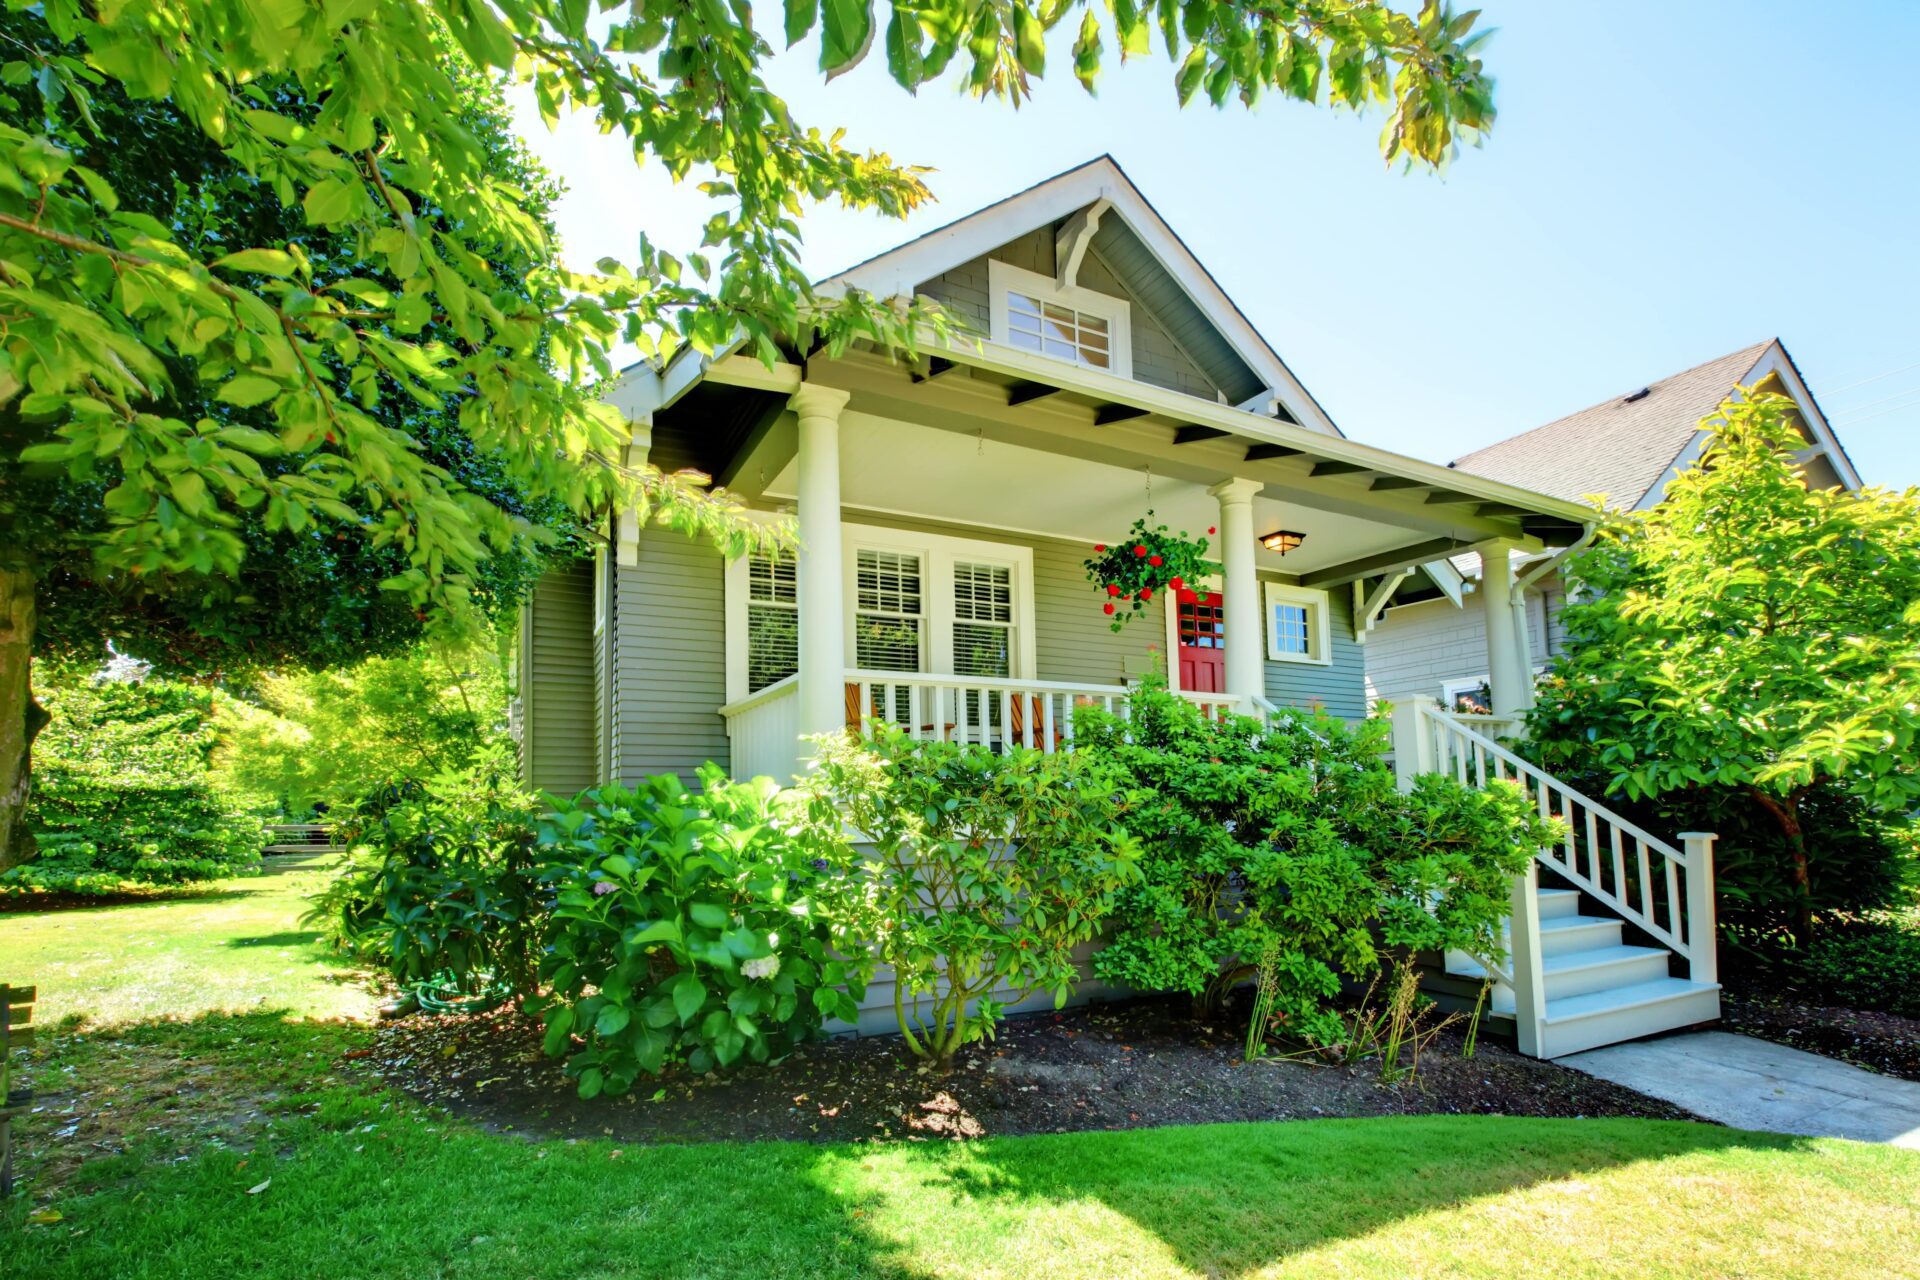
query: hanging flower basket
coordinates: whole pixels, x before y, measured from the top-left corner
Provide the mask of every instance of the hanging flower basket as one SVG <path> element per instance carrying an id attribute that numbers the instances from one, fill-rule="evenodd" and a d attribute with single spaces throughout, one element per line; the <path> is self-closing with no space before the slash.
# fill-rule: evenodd
<path id="1" fill-rule="evenodd" d="M 1104 612 L 1111 617 L 1111 630 L 1118 632 L 1162 590 L 1177 590 L 1220 572 L 1220 566 L 1204 558 L 1209 546 L 1207 538 L 1191 538 L 1185 530 L 1173 535 L 1165 525 L 1151 525 L 1152 510 L 1135 522 L 1126 538 L 1116 545 L 1096 544 L 1094 556 L 1085 562 L 1088 579 L 1102 591 Z"/>

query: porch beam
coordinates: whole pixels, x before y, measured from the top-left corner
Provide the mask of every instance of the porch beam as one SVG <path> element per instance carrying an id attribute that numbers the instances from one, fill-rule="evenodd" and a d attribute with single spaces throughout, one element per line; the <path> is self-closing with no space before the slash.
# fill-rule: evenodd
<path id="1" fill-rule="evenodd" d="M 1426 488 L 1432 487 L 1426 482 L 1399 476 L 1382 476 L 1375 479 L 1369 486 L 1371 490 L 1380 492 Z"/>
<path id="2" fill-rule="evenodd" d="M 1339 461 L 1319 461 L 1314 464 L 1309 474 L 1316 478 L 1369 472 L 1371 468 L 1358 463 Z"/>
<path id="3" fill-rule="evenodd" d="M 1447 505 L 1470 504 L 1476 503 L 1477 499 L 1471 495 L 1451 490 L 1439 489 L 1427 495 L 1424 500 L 1427 505 Z"/>
<path id="4" fill-rule="evenodd" d="M 1316 587 L 1337 586 L 1378 573 L 1398 570 L 1455 554 L 1471 546 L 1471 542 L 1451 537 L 1440 537 L 1381 552 L 1307 573 L 1300 578 L 1301 586 Z"/>
<path id="5" fill-rule="evenodd" d="M 706 380 L 720 384 L 788 394 L 797 392 L 803 381 L 802 368 L 797 365 L 781 362 L 769 367 L 757 359 L 738 355 L 729 355 L 712 362 L 706 369 Z"/>
<path id="6" fill-rule="evenodd" d="M 1173 442 L 1176 446 L 1202 442 L 1229 436 L 1231 433 L 1223 429 L 1203 426 L 1188 425 L 1177 428 Z"/>
<path id="7" fill-rule="evenodd" d="M 1242 460 L 1246 462 L 1257 462 L 1275 460 L 1301 455 L 1302 450 L 1288 446 L 1273 444 L 1253 444 L 1246 449 Z"/>
<path id="8" fill-rule="evenodd" d="M 1150 415 L 1153 410 L 1121 404 L 1105 404 L 1097 411 L 1094 420 L 1096 426 L 1107 426 Z"/>

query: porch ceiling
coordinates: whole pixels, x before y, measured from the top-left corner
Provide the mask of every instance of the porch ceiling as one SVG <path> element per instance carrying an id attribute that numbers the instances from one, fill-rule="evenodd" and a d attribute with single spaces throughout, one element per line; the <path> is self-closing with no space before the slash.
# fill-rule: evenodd
<path id="1" fill-rule="evenodd" d="M 972 434 L 860 412 L 850 407 L 841 418 L 841 482 L 843 503 L 849 508 L 1093 543 L 1115 541 L 1150 506 L 1169 527 L 1199 535 L 1218 522 L 1218 504 L 1202 482 L 1153 468 L 1150 498 L 1147 469 L 1034 447 L 981 433 Z M 1284 557 L 1261 549 L 1256 554 L 1261 569 L 1298 577 L 1401 547 L 1424 536 L 1403 526 L 1261 496 L 1254 502 L 1256 530 L 1293 529 L 1308 534 L 1304 545 Z M 762 492 L 765 499 L 790 502 L 796 496 L 797 464 L 789 460 Z"/>

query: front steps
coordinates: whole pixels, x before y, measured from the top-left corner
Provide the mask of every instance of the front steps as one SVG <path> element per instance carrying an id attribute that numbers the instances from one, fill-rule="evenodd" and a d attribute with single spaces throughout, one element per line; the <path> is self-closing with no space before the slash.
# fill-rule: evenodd
<path id="1" fill-rule="evenodd" d="M 1672 976 L 1673 953 L 1661 947 L 1626 944 L 1624 922 L 1616 917 L 1582 915 L 1582 896 L 1577 890 L 1541 888 L 1537 892 L 1541 962 L 1545 998 L 1537 1057 L 1550 1058 L 1716 1020 L 1719 1016 L 1719 986 Z M 1485 967 L 1464 952 L 1450 951 L 1430 987 L 1457 1002 L 1463 991 L 1487 977 Z M 1487 1013 L 1503 1021 L 1516 1017 L 1513 989 L 1496 980 Z"/>

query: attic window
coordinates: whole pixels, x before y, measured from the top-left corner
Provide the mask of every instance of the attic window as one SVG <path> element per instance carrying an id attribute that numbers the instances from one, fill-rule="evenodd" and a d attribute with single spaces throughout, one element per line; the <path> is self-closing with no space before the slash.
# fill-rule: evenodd
<path id="1" fill-rule="evenodd" d="M 1124 377 L 1131 377 L 1128 302 L 1084 287 L 1061 287 L 1051 278 L 990 259 L 991 339 L 1010 347 Z"/>

